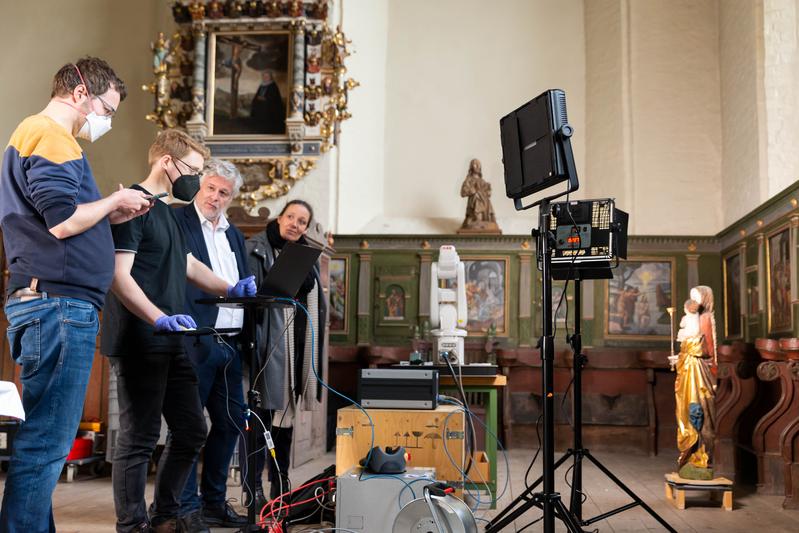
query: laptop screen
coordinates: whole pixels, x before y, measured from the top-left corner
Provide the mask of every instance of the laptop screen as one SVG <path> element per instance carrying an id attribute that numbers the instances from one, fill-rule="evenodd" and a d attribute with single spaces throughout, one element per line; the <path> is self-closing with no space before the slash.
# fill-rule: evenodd
<path id="1" fill-rule="evenodd" d="M 259 287 L 258 295 L 275 297 L 294 298 L 299 290 L 303 282 L 312 269 L 321 253 L 322 249 L 295 243 L 287 243 L 277 256 L 271 268 Z"/>

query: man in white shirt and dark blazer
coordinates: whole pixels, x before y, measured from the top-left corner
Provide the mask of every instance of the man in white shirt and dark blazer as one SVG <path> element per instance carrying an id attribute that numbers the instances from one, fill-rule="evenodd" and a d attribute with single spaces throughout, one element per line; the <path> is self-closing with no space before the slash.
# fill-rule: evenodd
<path id="1" fill-rule="evenodd" d="M 209 415 L 211 426 L 205 445 L 201 483 L 198 492 L 196 464 L 188 479 L 181 498 L 181 518 L 184 528 L 191 533 L 207 533 L 209 527 L 239 527 L 246 524 L 246 517 L 237 514 L 226 501 L 226 483 L 229 465 L 241 430 L 244 425 L 244 401 L 242 389 L 242 364 L 239 336 L 185 336 L 185 349 L 197 372 L 201 400 Z M 233 283 L 248 276 L 244 237 L 238 229 L 227 221 L 224 213 L 242 184 L 242 177 L 234 165 L 228 161 L 212 158 L 206 163 L 201 180 L 201 187 L 192 203 L 176 209 L 175 215 L 193 256 L 209 267 L 219 276 Z M 186 294 L 186 312 L 194 318 L 198 327 L 227 328 L 241 328 L 243 324 L 243 310 L 197 304 L 195 300 L 212 296 L 187 283 Z"/>

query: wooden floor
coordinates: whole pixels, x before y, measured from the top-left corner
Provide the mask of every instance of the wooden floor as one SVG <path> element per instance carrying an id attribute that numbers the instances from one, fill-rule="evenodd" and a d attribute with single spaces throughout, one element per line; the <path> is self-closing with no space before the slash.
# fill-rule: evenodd
<path id="1" fill-rule="evenodd" d="M 756 494 L 751 487 L 735 487 L 734 511 L 723 511 L 718 503 L 713 503 L 698 493 L 686 497 L 687 509 L 679 512 L 666 502 L 664 494 L 664 474 L 673 470 L 673 458 L 664 455 L 653 457 L 600 453 L 596 457 L 679 532 L 795 532 L 799 531 L 799 511 L 786 511 L 781 508 L 782 497 Z M 114 531 L 114 511 L 110 478 L 91 478 L 88 473 L 81 473 L 73 483 L 60 482 L 54 496 L 54 509 L 58 531 L 62 533 L 106 533 Z M 584 507 L 584 518 L 621 506 L 631 500 L 592 465 L 584 468 L 584 487 L 587 497 Z M 590 531 L 596 528 L 602 532 L 635 532 L 664 530 L 641 507 L 635 507 L 585 529 Z M 500 509 L 523 490 L 523 477 L 531 454 L 527 450 L 515 449 L 510 452 L 511 485 L 500 502 Z M 330 454 L 296 469 L 290 475 L 295 483 L 303 481 L 317 474 L 334 462 L 334 454 Z M 516 526 L 518 530 L 540 515 L 540 511 L 532 511 L 517 520 Z M 556 482 L 561 493 L 567 494 L 568 488 L 563 481 L 565 472 L 563 468 L 557 472 Z M 230 498 L 240 498 L 240 491 L 230 480 L 228 494 Z M 483 519 L 492 517 L 496 511 L 480 510 L 475 514 Z M 505 465 L 500 459 L 500 490 L 505 478 Z M 539 522 L 523 531 L 541 531 L 543 525 Z M 299 526 L 291 531 L 314 531 L 308 526 Z M 540 460 L 532 471 L 537 475 L 540 471 Z M 147 495 L 152 496 L 152 476 Z M 0 478 L 0 492 L 5 479 L 3 474 Z M 557 531 L 566 531 L 559 524 Z M 515 531 L 512 526 L 505 531 Z"/>

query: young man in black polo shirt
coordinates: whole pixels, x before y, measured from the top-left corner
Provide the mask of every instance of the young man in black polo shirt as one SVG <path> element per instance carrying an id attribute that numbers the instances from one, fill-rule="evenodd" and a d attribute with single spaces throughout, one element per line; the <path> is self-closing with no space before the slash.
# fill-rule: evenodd
<path id="1" fill-rule="evenodd" d="M 185 283 L 186 279 L 207 293 L 234 296 L 255 295 L 256 288 L 252 276 L 231 286 L 191 255 L 171 208 L 165 202 L 157 201 L 147 215 L 113 228 L 116 256 L 114 278 L 103 319 L 102 352 L 109 356 L 118 380 L 120 426 L 112 473 L 118 532 L 179 532 L 177 521 L 181 491 L 207 434 L 195 371 L 185 353 L 180 335 L 155 335 L 156 332 L 174 332 L 197 327 L 192 317 L 184 314 Z M 179 130 L 166 130 L 159 135 L 149 150 L 150 173 L 144 181 L 132 187 L 153 196 L 166 192 L 183 201 L 191 201 L 199 187 L 199 173 L 208 154 L 204 146 Z M 172 434 L 159 463 L 153 504 L 148 515 L 144 499 L 148 462 L 159 439 L 162 413 Z"/>

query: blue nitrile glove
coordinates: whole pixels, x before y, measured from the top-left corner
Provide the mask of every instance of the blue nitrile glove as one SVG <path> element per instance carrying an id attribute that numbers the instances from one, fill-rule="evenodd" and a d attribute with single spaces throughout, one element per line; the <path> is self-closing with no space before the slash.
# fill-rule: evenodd
<path id="1" fill-rule="evenodd" d="M 227 290 L 227 295 L 230 297 L 234 297 L 255 296 L 257 291 L 257 287 L 254 280 L 256 276 L 252 275 L 238 281 L 235 285 L 229 286 Z"/>
<path id="2" fill-rule="evenodd" d="M 155 327 L 156 331 L 181 331 L 191 329 L 196 329 L 197 326 L 193 318 L 188 315 L 178 314 L 170 316 L 164 315 L 155 320 Z"/>

